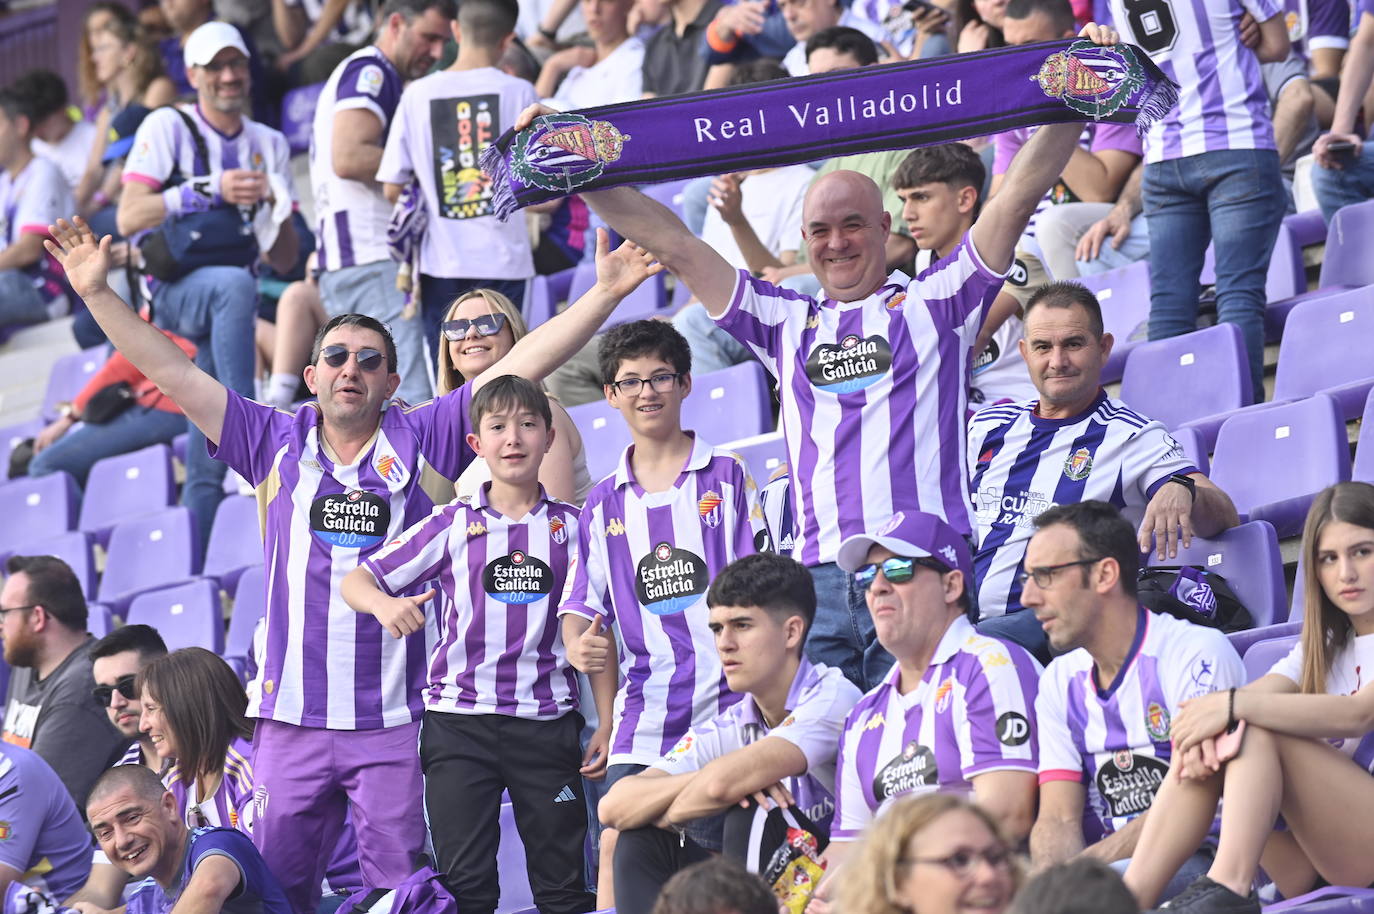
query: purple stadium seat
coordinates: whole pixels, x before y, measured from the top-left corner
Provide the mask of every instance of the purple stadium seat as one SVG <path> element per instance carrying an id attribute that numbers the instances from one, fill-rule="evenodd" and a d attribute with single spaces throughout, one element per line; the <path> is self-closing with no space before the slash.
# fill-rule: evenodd
<path id="1" fill-rule="evenodd" d="M 1103 383 L 1110 383 L 1120 380 L 1124 370 L 1126 357 L 1133 348 L 1146 338 L 1150 308 L 1150 290 L 1149 265 L 1147 261 L 1140 261 L 1126 267 L 1090 276 L 1081 277 L 1077 281 L 1095 293 L 1102 307 L 1105 329 L 1113 334 L 1116 343 L 1103 371 Z"/>
<path id="2" fill-rule="evenodd" d="M 51 555 L 64 561 L 71 569 L 81 583 L 83 595 L 88 599 L 94 598 L 96 586 L 96 569 L 90 540 L 85 534 L 78 531 L 72 531 L 32 544 L 25 544 L 23 550 L 25 554 L 38 555 Z"/>
<path id="3" fill-rule="evenodd" d="M 523 311 L 523 315 L 527 328 L 531 330 L 545 322 L 556 314 L 557 304 L 552 296 L 549 277 L 544 275 L 535 275 L 530 282 Z"/>
<path id="4" fill-rule="evenodd" d="M 532 892 L 528 882 L 527 862 L 523 844 L 518 833 L 511 804 L 503 801 L 500 808 L 499 830 L 500 834 L 497 859 L 500 893 L 497 914 L 515 914 L 533 906 Z"/>
<path id="5" fill-rule="evenodd" d="M 1350 458 L 1345 426 L 1335 401 L 1324 393 L 1309 398 L 1264 409 L 1246 410 L 1227 419 L 1220 430 L 1212 460 L 1211 479 L 1230 495 L 1238 511 L 1252 519 L 1270 520 L 1280 538 L 1299 534 L 1313 496 L 1327 486 L 1350 478 Z"/>
<path id="6" fill-rule="evenodd" d="M 683 192 L 690 180 L 676 180 L 658 184 L 648 185 L 641 188 L 641 192 L 672 210 L 679 220 L 683 220 L 684 215 Z"/>
<path id="7" fill-rule="evenodd" d="M 116 626 L 112 611 L 102 603 L 89 603 L 87 607 L 88 613 L 87 632 L 97 638 L 101 638 L 113 631 Z"/>
<path id="8" fill-rule="evenodd" d="M 1266 311 L 1266 330 L 1269 339 L 1278 339 L 1293 308 L 1302 302 L 1325 297 L 1331 294 L 1374 284 L 1374 258 L 1369 257 L 1369 247 L 1374 235 L 1374 200 L 1341 208 L 1333 218 L 1326 232 L 1326 242 L 1317 290 L 1302 292 L 1291 298 L 1271 303 Z"/>
<path id="9" fill-rule="evenodd" d="M 188 433 L 181 433 L 173 438 L 171 442 L 173 457 L 184 466 L 186 462 L 189 437 Z"/>
<path id="10" fill-rule="evenodd" d="M 53 365 L 49 377 L 41 413 L 43 419 L 50 422 L 58 417 L 57 404 L 64 401 L 71 402 L 89 380 L 104 364 L 108 357 L 104 345 L 60 357 Z"/>
<path id="11" fill-rule="evenodd" d="M 115 614 L 123 616 L 130 601 L 143 592 L 184 582 L 194 575 L 198 559 L 193 521 L 188 508 L 176 506 L 117 524 L 110 536 L 106 563 L 97 593 L 99 600 L 110 605 Z"/>
<path id="12" fill-rule="evenodd" d="M 1126 359 L 1120 396 L 1131 408 L 1171 429 L 1189 426 L 1198 432 L 1206 449 L 1210 452 L 1226 413 L 1254 402 L 1248 360 L 1240 330 L 1236 325 L 1225 323 L 1173 338 L 1142 343 L 1134 347 Z"/>
<path id="13" fill-rule="evenodd" d="M 24 477 L 0 484 L 0 516 L 6 519 L 0 526 L 0 558 L 22 551 L 26 551 L 31 543 L 57 536 L 74 528 L 81 497 L 75 483 L 67 473 L 59 471 L 42 477 Z"/>
<path id="14" fill-rule="evenodd" d="M 112 528 L 120 522 L 159 510 L 174 503 L 175 486 L 170 449 L 165 444 L 157 444 L 150 447 L 97 461 L 91 468 L 77 528 L 93 535 L 102 545 L 108 541 Z"/>
<path id="15" fill-rule="evenodd" d="M 1210 462 L 1208 448 L 1201 435 L 1195 428 L 1185 427 L 1172 430 L 1171 434 L 1179 444 L 1188 458 L 1201 473 L 1208 475 L 1210 471 Z"/>
<path id="16" fill-rule="evenodd" d="M 201 578 L 183 584 L 142 593 L 131 601 L 127 614 L 127 623 L 132 624 L 147 624 L 158 630 L 170 651 L 185 647 L 199 647 L 218 653 L 224 650 L 224 625 L 218 589 L 211 579 Z"/>
<path id="17" fill-rule="evenodd" d="M 717 441 L 751 437 L 771 431 L 775 426 L 772 413 L 768 376 L 760 364 L 751 360 L 721 370 L 693 377 L 692 393 L 683 401 L 682 422 L 684 428 L 696 430 L 714 445 Z"/>
<path id="18" fill-rule="evenodd" d="M 1302 254 L 1302 246 L 1288 220 L 1296 217 L 1287 217 L 1280 227 L 1275 243 L 1266 279 L 1266 302 L 1277 302 L 1296 296 L 1306 291 L 1306 271 Z"/>
<path id="19" fill-rule="evenodd" d="M 1304 614 L 1305 589 L 1305 555 L 1300 552 L 1295 575 L 1292 595 L 1290 605 L 1288 618 L 1290 622 L 1302 622 Z"/>
<path id="20" fill-rule="evenodd" d="M 581 436 L 591 479 L 598 481 L 615 471 L 622 452 L 631 442 L 630 432 L 621 414 L 604 399 L 569 407 L 568 412 Z"/>
<path id="21" fill-rule="evenodd" d="M 35 437 L 43 428 L 45 423 L 39 417 L 0 428 L 0 480 L 9 479 L 10 453 L 19 444 L 26 439 Z"/>
<path id="22" fill-rule="evenodd" d="M 1365 402 L 1352 470 L 1352 479 L 1368 482 L 1374 482 L 1374 391 L 1371 391 Z"/>
<path id="23" fill-rule="evenodd" d="M 237 579 L 233 606 L 230 616 L 224 651 L 225 658 L 246 660 L 252 652 L 253 638 L 258 621 L 266 614 L 266 578 L 265 567 L 260 564 L 244 570 Z"/>
<path id="24" fill-rule="evenodd" d="M 1263 908 L 1265 914 L 1281 914 L 1288 911 L 1297 914 L 1374 914 L 1374 889 L 1359 887 L 1327 886 Z"/>
<path id="25" fill-rule="evenodd" d="M 664 275 L 660 273 L 649 278 L 621 301 L 603 326 L 605 330 L 622 323 L 656 316 L 666 305 L 666 289 Z M 576 267 L 568 292 L 568 303 L 573 303 L 596 283 L 595 262 L 585 261 Z"/>
<path id="26" fill-rule="evenodd" d="M 1227 634 L 1228 639 L 1242 658 L 1251 645 L 1269 639 L 1296 636 L 1300 633 L 1301 625 L 1297 623 L 1284 622 L 1261 628 L 1253 628 Z"/>
<path id="27" fill-rule="evenodd" d="M 1264 521 L 1252 521 L 1224 531 L 1212 538 L 1194 537 L 1189 547 L 1180 547 L 1177 558 L 1157 562 L 1154 551 L 1150 556 L 1150 564 L 1173 566 L 1191 564 L 1222 575 L 1241 601 L 1250 612 L 1256 628 L 1272 625 L 1284 617 L 1286 591 L 1283 573 L 1283 563 L 1274 526 Z"/>
<path id="28" fill-rule="evenodd" d="M 263 542 L 260 530 L 257 501 L 251 496 L 236 495 L 224 498 L 218 506 L 207 544 L 202 575 L 216 579 L 223 590 L 232 592 L 238 577 L 247 567 L 264 562 Z"/>
<path id="29" fill-rule="evenodd" d="M 1275 663 L 1287 656 L 1299 638 L 1294 635 L 1261 640 L 1249 646 L 1244 653 L 1242 658 L 1245 666 L 1248 681 L 1253 681 L 1268 673 Z"/>
<path id="30" fill-rule="evenodd" d="M 292 156 L 308 152 L 315 111 L 325 83 L 318 83 L 289 90 L 283 97 L 281 119 L 281 131 L 286 136 Z"/>
<path id="31" fill-rule="evenodd" d="M 1327 232 L 1327 226 L 1319 208 L 1285 216 L 1282 224 L 1291 232 L 1294 242 L 1300 249 L 1324 242 Z"/>
<path id="32" fill-rule="evenodd" d="M 1343 419 L 1350 420 L 1359 415 L 1374 381 L 1374 288 L 1346 292 L 1298 304 L 1290 313 L 1280 345 L 1273 401 L 1299 399 L 1321 390 L 1338 402 Z M 1374 246 L 1374 230 L 1369 240 Z"/>
<path id="33" fill-rule="evenodd" d="M 726 443 L 720 446 L 736 453 L 744 459 L 754 480 L 760 488 L 766 483 L 777 468 L 787 463 L 788 457 L 783 432 L 776 431 Z"/>

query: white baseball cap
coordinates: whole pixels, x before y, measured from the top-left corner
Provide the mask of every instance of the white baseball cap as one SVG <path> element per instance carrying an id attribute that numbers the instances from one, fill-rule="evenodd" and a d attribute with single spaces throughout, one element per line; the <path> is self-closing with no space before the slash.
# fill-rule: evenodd
<path id="1" fill-rule="evenodd" d="M 184 48 L 183 56 L 186 66 L 207 66 L 224 48 L 234 48 L 246 56 L 251 56 L 239 32 L 234 26 L 222 21 L 211 21 L 203 24 L 191 33 Z"/>

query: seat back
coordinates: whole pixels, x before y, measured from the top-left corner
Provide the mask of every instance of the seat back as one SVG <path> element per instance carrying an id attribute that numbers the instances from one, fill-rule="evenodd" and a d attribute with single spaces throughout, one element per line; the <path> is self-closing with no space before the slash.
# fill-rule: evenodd
<path id="1" fill-rule="evenodd" d="M 1366 397 L 1352 468 L 1351 479 L 1374 483 L 1374 389 Z"/>
<path id="2" fill-rule="evenodd" d="M 187 647 L 200 647 L 218 654 L 224 650 L 224 627 L 217 586 L 210 579 L 200 578 L 183 584 L 146 592 L 133 599 L 129 607 L 127 618 L 129 624 L 147 624 L 158 630 L 169 650 Z"/>
<path id="3" fill-rule="evenodd" d="M 1273 624 L 1283 618 L 1286 595 L 1282 558 L 1275 529 L 1267 521 L 1248 522 L 1224 531 L 1213 537 L 1194 536 L 1188 547 L 1180 545 L 1177 557 L 1158 562 L 1153 551 L 1150 555 L 1150 564 L 1175 565 L 1194 565 L 1221 575 L 1250 612 L 1255 628 Z"/>
<path id="4" fill-rule="evenodd" d="M 683 401 L 682 422 L 684 428 L 695 430 L 713 444 L 720 441 L 752 437 L 772 431 L 774 427 L 767 373 L 758 362 L 751 360 L 724 369 L 694 377 L 691 394 Z"/>
<path id="5" fill-rule="evenodd" d="M 1374 200 L 1342 207 L 1332 218 L 1328 227 L 1320 275 L 1319 288 L 1335 286 L 1358 287 L 1374 284 L 1374 259 L 1369 256 L 1371 244 L 1374 240 Z"/>
<path id="6" fill-rule="evenodd" d="M 136 592 L 153 589 L 189 578 L 194 572 L 197 556 L 194 527 L 190 510 L 184 507 L 175 506 L 121 523 L 114 528 L 110 535 L 105 568 L 98 589 L 98 598 L 119 608 L 119 601 L 126 601 Z"/>
<path id="7" fill-rule="evenodd" d="M 1151 291 L 1148 261 L 1140 261 L 1119 269 L 1080 278 L 1075 280 L 1095 293 L 1101 306 L 1105 331 L 1112 332 L 1115 342 L 1112 353 L 1103 369 L 1103 382 L 1110 383 L 1121 379 L 1127 355 L 1137 345 L 1147 338 Z"/>
<path id="8" fill-rule="evenodd" d="M 1253 681 L 1267 674 L 1274 665 L 1289 654 L 1298 641 L 1298 636 L 1287 636 L 1261 640 L 1252 645 L 1246 650 L 1242 659 L 1245 667 L 1248 681 Z"/>
<path id="9" fill-rule="evenodd" d="M 6 520 L 0 526 L 0 556 L 26 551 L 32 543 L 53 538 L 74 528 L 81 500 L 75 482 L 67 473 L 60 471 L 40 477 L 23 477 L 0 484 L 0 516 Z"/>
<path id="10" fill-rule="evenodd" d="M 1327 389 L 1374 377 L 1374 287 L 1357 289 L 1300 303 L 1290 312 L 1280 344 L 1274 391 L 1275 400 L 1299 398 Z M 1369 240 L 1374 243 L 1374 232 Z"/>
<path id="11" fill-rule="evenodd" d="M 260 530 L 257 500 L 251 496 L 234 495 L 224 498 L 218 506 L 206 550 L 203 574 L 217 579 L 226 590 L 232 589 L 237 576 L 245 568 L 263 561 L 263 542 Z"/>
<path id="12" fill-rule="evenodd" d="M 60 357 L 52 366 L 44 398 L 41 415 L 44 420 L 51 421 L 58 417 L 57 405 L 62 402 L 70 402 L 78 395 L 92 376 L 103 366 L 107 359 L 105 347 L 99 346 Z"/>
<path id="13" fill-rule="evenodd" d="M 788 459 L 785 439 L 781 430 L 725 443 L 722 447 L 735 453 L 745 460 L 751 475 L 761 490 L 775 470 L 787 463 Z"/>
<path id="14" fill-rule="evenodd" d="M 50 555 L 60 559 L 70 567 L 81 584 L 83 594 L 88 600 L 94 598 L 97 577 L 91 542 L 85 534 L 78 531 L 71 531 L 24 547 L 25 553 L 32 555 Z M 0 513 L 4 510 L 0 505 Z"/>
<path id="15" fill-rule="evenodd" d="M 632 440 L 629 429 L 620 413 L 605 400 L 599 400 L 567 408 L 581 436 L 588 469 L 591 479 L 599 481 L 614 471 L 622 453 Z"/>
<path id="16" fill-rule="evenodd" d="M 248 658 L 252 653 L 252 643 L 257 624 L 265 615 L 267 599 L 265 565 L 255 565 L 243 571 L 237 580 L 232 611 L 230 616 L 224 651 L 226 657 Z"/>
<path id="17" fill-rule="evenodd" d="M 1248 359 L 1240 330 L 1235 324 L 1224 323 L 1173 338 L 1144 342 L 1132 348 L 1126 360 L 1119 398 L 1141 414 L 1160 421 L 1171 429 L 1190 421 L 1250 405 L 1254 401 Z"/>
<path id="18" fill-rule="evenodd" d="M 156 444 L 147 448 L 102 459 L 93 465 L 87 480 L 86 493 L 81 506 L 78 528 L 94 535 L 102 542 L 107 540 L 111 529 L 120 522 L 155 511 L 173 504 L 175 487 L 170 448 L 164 444 Z"/>

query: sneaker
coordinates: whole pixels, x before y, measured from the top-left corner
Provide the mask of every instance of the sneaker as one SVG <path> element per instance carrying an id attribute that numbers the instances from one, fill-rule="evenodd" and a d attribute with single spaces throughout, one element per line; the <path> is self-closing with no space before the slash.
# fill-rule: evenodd
<path id="1" fill-rule="evenodd" d="M 1195 880 L 1177 896 L 1154 910 L 1161 912 L 1196 914 L 1260 914 L 1261 907 L 1253 891 L 1249 896 L 1241 896 L 1204 875 Z"/>

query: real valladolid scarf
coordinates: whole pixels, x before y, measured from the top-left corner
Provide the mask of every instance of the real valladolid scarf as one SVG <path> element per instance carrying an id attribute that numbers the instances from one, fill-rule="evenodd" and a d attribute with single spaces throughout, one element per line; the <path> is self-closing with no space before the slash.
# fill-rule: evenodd
<path id="1" fill-rule="evenodd" d="M 1131 45 L 1101 46 L 1080 38 L 780 80 L 730 89 L 649 99 L 542 116 L 523 132 L 508 131 L 481 155 L 481 168 L 492 180 L 496 216 L 504 219 L 518 208 L 575 192 L 800 163 L 860 152 L 913 148 L 1036 125 L 1093 120 L 1134 123 L 1142 133 L 1177 103 L 1177 87 L 1138 49 Z"/>

